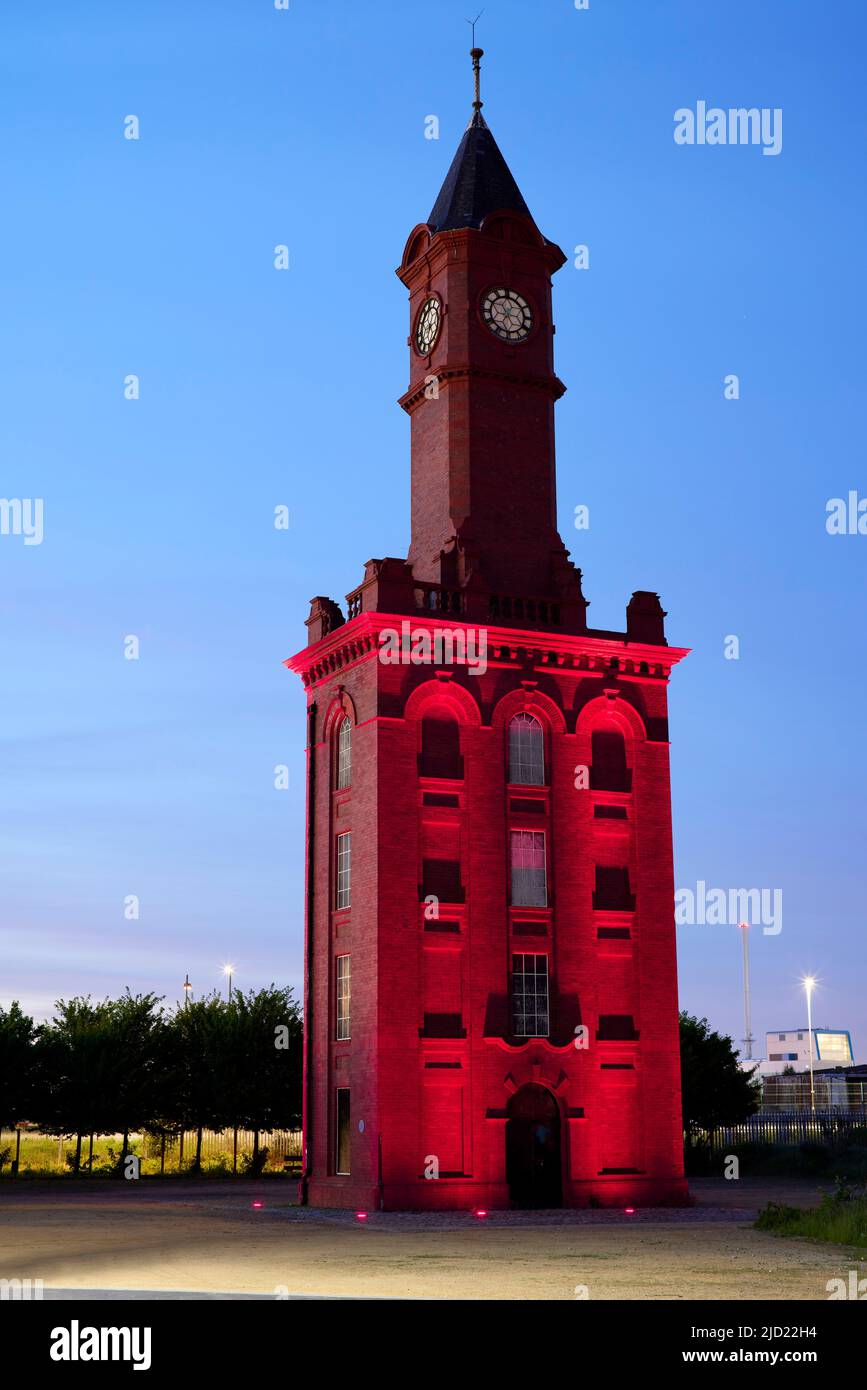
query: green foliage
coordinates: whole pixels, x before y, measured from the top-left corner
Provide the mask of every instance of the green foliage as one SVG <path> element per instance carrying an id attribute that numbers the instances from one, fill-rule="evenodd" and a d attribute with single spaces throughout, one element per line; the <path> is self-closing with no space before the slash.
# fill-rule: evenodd
<path id="1" fill-rule="evenodd" d="M 102 1129 L 125 1134 L 143 1128 L 156 1109 L 163 1080 L 162 1063 L 164 1056 L 165 1019 L 159 998 L 152 993 L 132 996 L 128 990 L 121 998 L 108 1004 L 111 1057 L 108 1069 L 109 1089 L 106 1106 L 108 1122 Z"/>
<path id="2" fill-rule="evenodd" d="M 293 1000 L 291 988 L 276 988 L 272 983 L 270 988 L 244 994 L 234 991 L 232 1006 L 233 1048 L 235 1056 L 244 1059 L 244 1086 L 234 1098 L 236 1111 L 232 1121 L 255 1131 L 295 1127 L 299 1121 L 301 1110 L 301 1067 L 302 1025 L 299 1005 Z M 285 1041 L 287 1046 L 277 1046 Z"/>
<path id="3" fill-rule="evenodd" d="M 185 1168 L 201 1171 L 201 1131 L 219 1132 L 234 1127 L 254 1130 L 254 1148 L 246 1167 L 259 1174 L 267 1164 L 268 1150 L 259 1148 L 259 1132 L 295 1128 L 300 1117 L 302 1030 L 300 1009 L 290 989 L 272 986 L 259 991 L 234 991 L 229 1001 L 213 994 L 165 1014 L 156 995 L 126 993 L 118 999 L 93 1002 L 89 996 L 57 1001 L 53 1021 L 37 1030 L 14 1003 L 9 1012 L 0 1011 L 0 1112 L 8 1126 L 26 1115 L 42 1132 L 76 1140 L 64 1161 L 76 1173 L 82 1169 L 89 1136 L 122 1134 L 124 1141 L 119 1153 L 95 1154 L 93 1171 L 121 1171 L 131 1131 L 148 1134 L 146 1155 L 159 1157 L 163 1138 L 172 1145 L 180 1131 L 199 1131 L 194 1153 L 185 1152 Z M 221 1159 L 206 1166 L 219 1172 L 224 1166 Z"/>
<path id="4" fill-rule="evenodd" d="M 77 1137 L 72 1169 L 79 1171 L 83 1135 L 123 1132 L 141 1128 L 153 1112 L 161 1082 L 161 1039 L 165 1027 L 159 999 L 153 994 L 132 996 L 129 991 L 118 999 L 92 1003 L 90 996 L 57 1001 L 54 1020 L 41 1030 L 36 1049 L 35 1112 L 33 1116 L 45 1132 Z"/>
<path id="5" fill-rule="evenodd" d="M 20 1121 L 27 1119 L 32 1105 L 35 1074 L 35 1054 L 34 1043 L 38 1032 L 31 1018 L 23 1014 L 17 1001 L 13 1001 L 8 1011 L 0 1006 L 0 1128 L 11 1128 Z"/>
<path id="6" fill-rule="evenodd" d="M 680 1018 L 680 1038 L 684 1129 L 691 1144 L 699 1133 L 739 1123 L 757 1111 L 759 1103 L 758 1088 L 752 1074 L 742 1071 L 731 1038 L 712 1031 L 706 1019 L 700 1020 L 682 1011 Z"/>
<path id="7" fill-rule="evenodd" d="M 252 1153 L 244 1151 L 241 1171 L 246 1175 L 257 1177 L 261 1176 L 267 1164 L 270 1150 L 266 1145 L 258 1148 Z"/>
<path id="8" fill-rule="evenodd" d="M 824 1143 L 809 1141 L 787 1144 L 754 1141 L 734 1143 L 726 1146 L 726 1154 L 739 1158 L 742 1173 L 749 1173 L 750 1177 L 766 1176 L 838 1178 L 844 1175 L 861 1182 L 867 1181 L 867 1145 L 863 1128 L 846 1131 Z M 688 1172 L 691 1176 L 718 1175 L 722 1167 L 722 1158 L 719 1153 L 712 1153 L 707 1143 L 697 1143 L 687 1150 Z"/>
<path id="9" fill-rule="evenodd" d="M 845 1187 L 833 1195 L 826 1194 L 817 1208 L 803 1209 L 770 1202 L 760 1213 L 755 1225 L 757 1229 L 788 1237 L 794 1236 L 858 1247 L 867 1247 L 867 1196 Z"/>
<path id="10" fill-rule="evenodd" d="M 41 1029 L 36 1048 L 36 1084 L 32 1117 L 44 1132 L 62 1135 L 82 1135 L 108 1128 L 105 1104 L 112 1064 L 109 1001 L 93 1004 L 89 996 L 57 1001 L 54 1019 Z"/>
<path id="11" fill-rule="evenodd" d="M 228 1005 L 215 993 L 179 1007 L 169 1021 L 166 1039 L 166 1070 L 164 1074 L 160 1113 L 170 1115 L 184 1130 L 202 1127 L 220 1131 L 226 1126 L 226 1086 L 232 1084 L 233 1061 L 228 1055 Z"/>

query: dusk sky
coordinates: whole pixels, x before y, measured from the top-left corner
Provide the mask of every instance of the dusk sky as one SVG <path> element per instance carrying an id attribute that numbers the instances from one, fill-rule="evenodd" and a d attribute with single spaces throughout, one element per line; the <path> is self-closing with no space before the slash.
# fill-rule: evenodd
<path id="1" fill-rule="evenodd" d="M 302 982 L 305 695 L 281 662 L 303 646 L 309 597 L 353 590 L 369 557 L 406 554 L 409 530 L 409 421 L 395 402 L 408 383 L 406 292 L 394 275 L 409 230 L 427 217 L 471 111 L 470 1 L 368 3 L 254 0 L 150 0 L 142 5 L 7 2 L 0 32 L 3 174 L 2 497 L 45 500 L 42 544 L 0 534 L 2 921 L 0 996 L 45 1018 L 57 997 L 153 990 L 174 1003 L 187 970 L 197 994 L 218 986 L 230 958 L 240 987 Z M 559 529 L 583 573 L 591 626 L 620 629 L 632 590 L 660 592 L 671 643 L 692 648 L 670 686 L 676 885 L 781 890 L 782 932 L 752 931 L 753 1033 L 806 1023 L 800 976 L 815 973 L 814 1023 L 851 1029 L 857 1057 L 867 1056 L 864 738 L 866 535 L 828 535 L 828 500 L 867 495 L 864 436 L 865 36 L 864 2 L 699 5 L 693 0 L 594 0 L 580 12 L 571 0 L 489 0 L 479 25 L 485 116 L 542 231 L 570 257 L 554 281 L 557 371 L 569 389 L 557 408 Z M 743 1036 L 740 939 L 734 925 L 678 928 L 681 1005 L 739 1040 Z M 782 109 L 782 148 L 675 144 L 675 111 L 706 106 Z M 590 507 L 589 531 L 573 527 L 576 506 Z M 589 246 L 589 270 L 574 268 L 575 246 Z M 738 374 L 740 399 L 724 398 L 727 375 Z M 289 789 L 273 787 L 278 764 L 289 765 Z M 289 530 L 273 527 L 277 506 L 289 507 Z M 140 399 L 124 398 L 129 375 L 140 377 Z M 290 269 L 273 267 L 280 244 L 289 247 Z M 129 115 L 140 119 L 140 139 L 123 136 Z M 125 659 L 126 637 L 139 638 L 139 660 Z M 141 903 L 137 922 L 123 915 L 129 895 Z M 439 118 L 439 139 L 424 138 L 429 116 Z"/>

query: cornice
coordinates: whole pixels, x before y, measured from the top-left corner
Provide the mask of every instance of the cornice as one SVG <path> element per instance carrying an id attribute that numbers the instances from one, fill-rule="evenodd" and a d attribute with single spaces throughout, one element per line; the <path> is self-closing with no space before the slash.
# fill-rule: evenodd
<path id="1" fill-rule="evenodd" d="M 567 391 L 566 385 L 555 375 L 538 376 L 534 374 L 518 373 L 464 363 L 430 369 L 424 378 L 411 387 L 398 399 L 398 404 L 410 414 L 424 398 L 430 377 L 435 377 L 441 385 L 453 380 L 466 378 L 471 376 L 524 386 L 543 392 L 556 401 Z"/>
<path id="2" fill-rule="evenodd" d="M 424 613 L 396 614 L 364 612 L 282 663 L 301 678 L 305 687 L 315 686 L 354 665 L 376 657 L 380 647 L 379 634 L 385 629 L 401 631 L 404 622 L 414 631 L 463 630 L 486 635 L 487 667 L 555 669 L 562 674 L 612 676 L 656 684 L 667 680 L 673 667 L 687 655 L 691 649 L 630 641 L 627 637 L 604 637 L 536 631 L 491 624 L 470 624 Z M 431 665 L 431 672 L 447 679 L 461 663 L 450 665 Z M 616 656 L 619 668 L 612 672 L 610 662 Z"/>

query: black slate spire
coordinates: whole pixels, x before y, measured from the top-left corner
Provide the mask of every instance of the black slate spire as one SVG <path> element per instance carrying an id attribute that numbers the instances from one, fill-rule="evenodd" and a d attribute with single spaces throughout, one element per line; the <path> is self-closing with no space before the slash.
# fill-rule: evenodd
<path id="1" fill-rule="evenodd" d="M 520 213 L 532 220 L 529 210 L 510 170 L 481 112 L 477 109 L 467 127 L 432 211 L 427 221 L 434 232 L 466 227 L 478 228 L 489 213 L 502 208 Z"/>
<path id="2" fill-rule="evenodd" d="M 506 209 L 523 214 L 532 220 L 531 215 L 514 179 L 481 113 L 480 68 L 484 50 L 476 47 L 475 42 L 470 54 L 473 62 L 474 84 L 473 113 L 427 223 L 436 232 L 466 227 L 479 228 L 486 215 L 498 209 Z M 472 26 L 475 41 L 475 21 L 466 21 Z"/>

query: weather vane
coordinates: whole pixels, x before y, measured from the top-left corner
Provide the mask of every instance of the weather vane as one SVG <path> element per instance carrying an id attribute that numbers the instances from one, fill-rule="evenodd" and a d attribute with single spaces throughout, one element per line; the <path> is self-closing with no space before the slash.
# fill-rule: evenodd
<path id="1" fill-rule="evenodd" d="M 473 21 L 468 20 L 464 21 L 470 25 L 472 32 L 472 40 L 473 48 L 475 48 L 475 27 L 484 12 L 482 9 Z"/>

